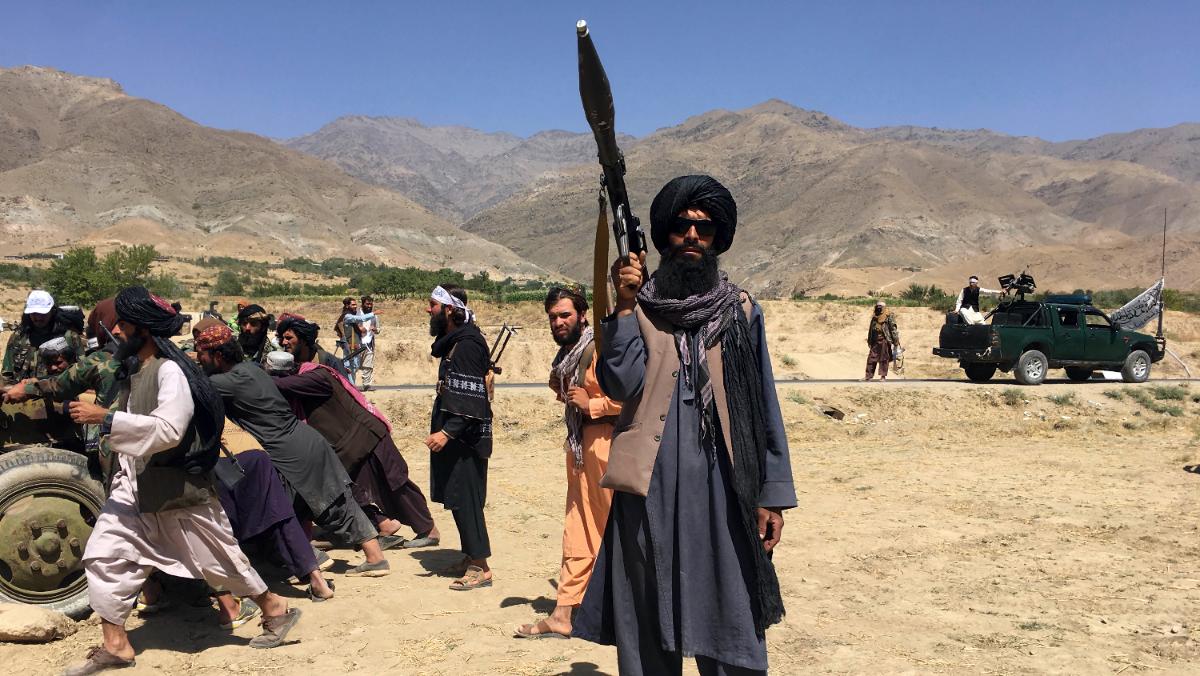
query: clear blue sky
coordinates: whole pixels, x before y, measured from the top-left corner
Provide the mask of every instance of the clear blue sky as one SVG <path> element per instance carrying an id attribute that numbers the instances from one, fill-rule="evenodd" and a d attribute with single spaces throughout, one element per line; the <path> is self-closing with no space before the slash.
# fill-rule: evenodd
<path id="1" fill-rule="evenodd" d="M 620 131 L 642 135 L 713 108 L 744 108 L 773 97 L 823 112 L 858 126 L 910 124 L 948 128 L 985 128 L 1058 140 L 1200 120 L 1200 2 L 1111 1 L 775 2 L 739 1 L 651 2 L 490 1 L 293 2 L 0 0 L 0 66 L 34 64 L 118 80 L 129 93 L 164 103 L 202 124 L 282 137 L 304 134 L 343 114 L 408 116 L 429 124 L 458 124 L 525 135 L 544 129 L 586 130 L 578 99 L 574 22 L 587 17 L 615 91 Z"/>

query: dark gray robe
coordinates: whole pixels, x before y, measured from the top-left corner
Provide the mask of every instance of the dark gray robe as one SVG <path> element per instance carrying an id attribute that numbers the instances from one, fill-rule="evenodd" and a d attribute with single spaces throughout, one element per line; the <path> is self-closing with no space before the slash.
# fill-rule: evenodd
<path id="1" fill-rule="evenodd" d="M 327 442 L 316 430 L 300 423 L 271 377 L 260 367 L 247 361 L 235 365 L 229 372 L 209 377 L 224 401 L 227 416 L 259 441 L 292 491 L 300 496 L 314 515 L 320 515 L 346 493 L 351 484 L 351 479 Z"/>
<path id="2" fill-rule="evenodd" d="M 600 643 L 618 645 L 622 672 L 653 673 L 655 661 L 671 654 L 704 656 L 725 664 L 756 670 L 767 669 L 765 637 L 755 632 L 749 586 L 753 579 L 753 551 L 741 523 L 732 482 L 733 471 L 720 433 L 714 434 L 720 447 L 714 452 L 700 443 L 700 408 L 686 378 L 677 379 L 647 497 L 617 491 L 614 495 L 608 526 L 581 610 L 574 623 L 574 636 Z M 786 437 L 768 353 L 761 309 L 755 304 L 750 319 L 750 333 L 761 371 L 768 448 L 760 499 L 761 507 L 794 507 L 796 503 Z M 647 355 L 635 316 L 603 320 L 603 351 L 596 371 L 602 388 L 613 400 L 628 400 L 643 388 Z M 692 355 L 700 352 L 692 335 Z"/>

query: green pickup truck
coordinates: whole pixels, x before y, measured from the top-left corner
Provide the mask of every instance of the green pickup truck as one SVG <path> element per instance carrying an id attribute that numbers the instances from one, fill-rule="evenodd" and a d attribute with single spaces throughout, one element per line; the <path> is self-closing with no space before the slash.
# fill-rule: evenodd
<path id="1" fill-rule="evenodd" d="M 1120 371 L 1125 382 L 1142 382 L 1148 379 L 1152 364 L 1162 360 L 1166 347 L 1150 335 L 1116 327 L 1104 312 L 1092 306 L 1090 297 L 1085 295 L 1049 296 L 1041 301 L 1026 300 L 1023 296 L 1002 303 L 989 315 L 990 323 L 970 325 L 964 322 L 954 313 L 949 314 L 940 332 L 939 346 L 933 349 L 934 355 L 957 360 L 971 382 L 989 381 L 997 371 L 1012 372 L 1017 382 L 1027 385 L 1040 385 L 1051 368 L 1064 368 L 1069 379 L 1076 381 L 1087 381 L 1096 370 Z"/>

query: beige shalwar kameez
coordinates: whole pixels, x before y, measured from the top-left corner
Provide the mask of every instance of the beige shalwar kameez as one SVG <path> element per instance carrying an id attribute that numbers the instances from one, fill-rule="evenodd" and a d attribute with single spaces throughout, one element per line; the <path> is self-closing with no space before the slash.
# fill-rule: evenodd
<path id="1" fill-rule="evenodd" d="M 169 360 L 157 370 L 157 407 L 147 416 L 122 411 L 114 414 L 108 444 L 119 457 L 119 468 L 115 471 L 109 496 L 86 546 L 84 561 L 92 609 L 103 619 L 114 624 L 123 625 L 147 576 L 154 568 L 174 576 L 206 580 L 212 587 L 243 596 L 257 596 L 268 589 L 239 547 L 223 509 L 215 496 L 207 504 L 153 513 L 139 512 L 137 496 L 137 474 L 151 455 L 177 447 L 193 417 L 194 405 L 186 378 L 179 366 Z"/>

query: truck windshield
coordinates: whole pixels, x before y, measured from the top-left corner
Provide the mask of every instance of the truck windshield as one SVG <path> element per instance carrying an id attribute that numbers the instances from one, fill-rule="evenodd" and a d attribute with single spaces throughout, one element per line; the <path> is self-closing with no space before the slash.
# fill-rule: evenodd
<path id="1" fill-rule="evenodd" d="M 1107 329 L 1111 327 L 1109 320 L 1103 315 L 1098 312 L 1089 311 L 1085 316 L 1087 326 L 1091 329 Z"/>

